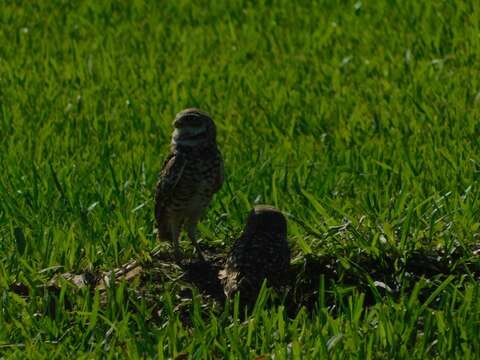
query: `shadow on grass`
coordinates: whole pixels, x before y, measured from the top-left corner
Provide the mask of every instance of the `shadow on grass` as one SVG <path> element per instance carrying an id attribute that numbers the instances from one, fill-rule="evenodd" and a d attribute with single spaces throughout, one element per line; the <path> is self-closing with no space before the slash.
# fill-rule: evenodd
<path id="1" fill-rule="evenodd" d="M 419 295 L 420 300 L 425 299 L 435 290 L 435 285 L 440 283 L 450 276 L 480 279 L 480 254 L 478 250 L 466 252 L 458 250 L 447 254 L 441 251 L 413 251 L 402 256 L 387 254 L 374 256 L 363 253 L 343 257 L 338 255 L 302 256 L 296 257 L 290 266 L 289 275 L 277 298 L 285 307 L 289 316 L 294 316 L 302 307 L 311 312 L 318 306 L 320 299 L 324 306 L 333 307 L 338 301 L 338 288 L 341 287 L 343 294 L 356 292 L 364 294 L 366 307 L 381 302 L 387 297 L 397 299 L 403 294 L 410 292 L 418 281 L 425 279 L 429 285 L 423 288 Z M 48 296 L 51 300 L 47 313 L 54 314 L 57 306 L 57 299 L 65 288 L 75 290 L 84 288 L 100 293 L 105 305 L 111 287 L 118 288 L 122 283 L 127 292 L 132 292 L 137 299 L 142 299 L 154 307 L 160 307 L 162 303 L 159 298 L 166 290 L 174 294 L 175 301 L 186 306 L 177 305 L 176 310 L 183 314 L 182 318 L 188 323 L 187 306 L 194 296 L 198 294 L 206 310 L 215 305 L 223 305 L 226 301 L 221 283 L 218 278 L 218 272 L 222 268 L 225 255 L 211 249 L 205 252 L 206 261 L 185 260 L 179 266 L 168 253 L 154 252 L 147 259 L 140 261 L 133 260 L 114 270 L 105 272 L 86 272 L 78 274 L 67 273 L 57 274 L 46 284 L 39 286 L 33 292 L 30 286 L 20 283 L 10 285 L 10 291 L 26 298 L 35 295 Z M 66 300 L 62 305 L 68 308 L 71 304 Z"/>

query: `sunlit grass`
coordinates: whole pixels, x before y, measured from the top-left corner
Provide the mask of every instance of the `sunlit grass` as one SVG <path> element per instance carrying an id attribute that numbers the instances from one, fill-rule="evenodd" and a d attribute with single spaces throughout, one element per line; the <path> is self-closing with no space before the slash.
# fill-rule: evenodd
<path id="1" fill-rule="evenodd" d="M 213 114 L 226 166 L 226 181 L 201 225 L 201 240 L 227 249 L 241 229 L 247 212 L 255 202 L 270 203 L 289 213 L 289 234 L 296 262 L 307 254 L 351 255 L 364 252 L 379 259 L 395 252 L 401 260 L 417 249 L 463 250 L 467 259 L 480 236 L 480 4 L 474 1 L 318 1 L 202 2 L 174 1 L 160 2 L 68 1 L 32 2 L 8 0 L 0 4 L 0 354 L 16 357 L 60 357 L 107 353 L 112 356 L 169 358 L 186 351 L 193 358 L 249 358 L 262 354 L 285 358 L 374 358 L 477 357 L 479 353 L 480 308 L 478 283 L 471 274 L 408 287 L 398 298 L 384 297 L 366 307 L 364 294 L 341 284 L 325 284 L 324 291 L 335 300 L 333 305 L 319 305 L 315 315 L 302 311 L 290 319 L 282 307 L 259 306 L 248 319 L 236 319 L 233 309 L 214 311 L 206 318 L 194 315 L 201 303 L 192 304 L 193 328 L 182 323 L 175 312 L 176 294 L 157 294 L 163 313 L 154 315 L 148 305 L 119 289 L 109 293 L 106 307 L 89 292 L 58 294 L 73 303 L 66 311 L 61 305 L 48 314 L 49 294 L 36 293 L 27 301 L 7 289 L 17 281 L 33 287 L 46 282 L 55 271 L 81 271 L 87 269 L 110 269 L 155 247 L 153 228 L 153 191 L 158 171 L 167 152 L 174 113 L 193 105 Z M 425 286 L 433 286 L 434 298 L 418 296 Z"/>

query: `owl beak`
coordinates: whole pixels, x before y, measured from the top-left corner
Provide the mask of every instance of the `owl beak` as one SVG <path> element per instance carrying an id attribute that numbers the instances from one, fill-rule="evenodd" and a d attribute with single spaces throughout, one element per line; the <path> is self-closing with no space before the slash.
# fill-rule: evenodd
<path id="1" fill-rule="evenodd" d="M 173 133 L 172 138 L 172 143 L 175 144 L 189 146 L 195 146 L 205 141 L 205 129 L 200 128 L 186 127 L 181 128 L 176 128 Z"/>

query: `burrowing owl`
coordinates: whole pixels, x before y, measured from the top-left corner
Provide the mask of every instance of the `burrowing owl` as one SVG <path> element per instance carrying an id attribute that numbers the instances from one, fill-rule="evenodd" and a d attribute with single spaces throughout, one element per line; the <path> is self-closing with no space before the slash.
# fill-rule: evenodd
<path id="1" fill-rule="evenodd" d="M 199 257 L 203 260 L 203 256 L 197 243 L 196 234 L 196 225 L 214 195 L 221 187 L 224 180 L 224 169 L 223 160 L 216 144 L 216 128 L 214 122 L 208 114 L 197 109 L 186 109 L 177 114 L 173 124 L 175 129 L 172 136 L 171 151 L 164 164 L 157 183 L 155 201 L 156 201 L 155 212 L 159 240 L 170 240 L 173 244 L 177 261 L 180 257 L 179 238 L 182 227 L 185 227 Z"/>
<path id="2" fill-rule="evenodd" d="M 290 261 L 290 251 L 287 239 L 287 221 L 281 212 L 273 207 L 266 205 L 258 205 L 250 212 L 244 231 L 234 244 L 226 260 L 224 269 L 218 273 L 224 288 L 225 295 L 229 298 L 236 292 L 240 291 L 242 299 L 255 300 L 264 279 L 267 279 L 268 285 L 276 287 L 286 283 L 286 277 Z"/>

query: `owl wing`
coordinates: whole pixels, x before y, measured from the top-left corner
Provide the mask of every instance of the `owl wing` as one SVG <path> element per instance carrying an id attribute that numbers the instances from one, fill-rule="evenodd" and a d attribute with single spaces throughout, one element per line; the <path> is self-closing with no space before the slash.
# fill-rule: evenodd
<path id="1" fill-rule="evenodd" d="M 186 157 L 179 153 L 172 153 L 166 160 L 160 172 L 159 179 L 156 186 L 155 203 L 155 215 L 158 223 L 160 221 L 166 205 L 168 204 L 172 196 L 173 191 L 179 182 L 183 174 L 187 161 Z"/>
<path id="2" fill-rule="evenodd" d="M 248 258 L 253 255 L 248 251 L 247 240 L 244 233 L 240 238 L 236 240 L 226 259 L 224 268 L 219 272 L 218 277 L 223 285 L 224 293 L 227 298 L 231 298 L 237 291 L 242 290 L 244 296 L 248 296 L 245 291 L 248 287 L 248 282 L 249 278 L 248 273 L 249 273 Z"/>

